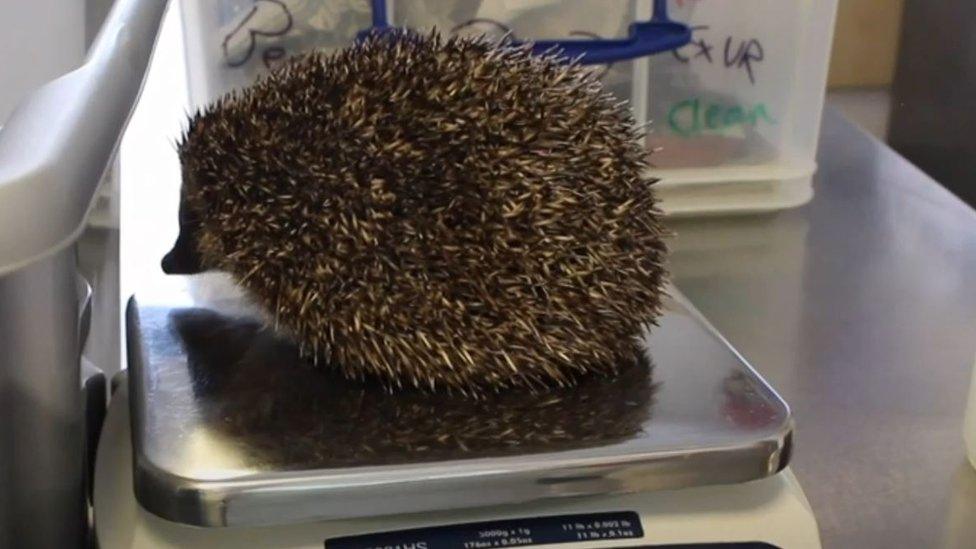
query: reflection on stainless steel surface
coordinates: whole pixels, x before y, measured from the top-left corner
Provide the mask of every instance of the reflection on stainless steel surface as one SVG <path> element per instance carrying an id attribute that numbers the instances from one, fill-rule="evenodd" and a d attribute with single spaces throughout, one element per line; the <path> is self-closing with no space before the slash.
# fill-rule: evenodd
<path id="1" fill-rule="evenodd" d="M 316 369 L 300 358 L 294 345 L 276 334 L 246 307 L 226 276 L 160 276 L 132 301 L 129 311 L 130 397 L 132 401 L 137 494 L 144 507 L 168 519 L 202 525 L 265 524 L 320 518 L 507 503 L 549 497 L 677 487 L 750 480 L 773 474 L 787 464 L 792 421 L 784 402 L 693 312 L 674 299 L 649 340 L 647 362 L 623 367 L 620 377 L 584 377 L 578 386 L 535 393 L 512 389 L 476 401 L 465 396 L 407 391 L 390 395 L 377 385 L 347 381 L 326 368 Z"/>
<path id="2" fill-rule="evenodd" d="M 804 208 L 764 217 L 690 220 L 677 224 L 672 270 L 678 287 L 789 402 L 797 421 L 797 447 L 792 466 L 814 509 L 826 548 L 875 547 L 940 547 L 945 539 L 946 511 L 960 480 L 954 474 L 965 459 L 961 430 L 968 380 L 976 345 L 976 214 L 903 159 L 835 114 L 828 111 L 821 140 L 815 199 Z M 952 512 L 976 516 L 976 497 L 972 492 L 958 496 Z M 972 527 L 955 522 L 947 528 L 957 530 Z M 976 544 L 970 535 L 966 547 Z"/>
<path id="3" fill-rule="evenodd" d="M 167 314 L 186 355 L 190 389 L 196 402 L 207 402 L 200 410 L 201 422 L 213 426 L 215 433 L 235 440 L 243 466 L 280 470 L 305 463 L 324 468 L 417 462 L 557 451 L 616 443 L 635 436 L 650 417 L 653 389 L 648 362 L 621 366 L 620 377 L 591 376 L 574 387 L 558 388 L 538 394 L 509 390 L 473 399 L 464 395 L 404 390 L 393 395 L 378 383 L 348 381 L 329 367 L 315 368 L 301 358 L 292 344 L 253 319 L 224 316 L 209 309 L 141 310 L 143 317 Z"/>

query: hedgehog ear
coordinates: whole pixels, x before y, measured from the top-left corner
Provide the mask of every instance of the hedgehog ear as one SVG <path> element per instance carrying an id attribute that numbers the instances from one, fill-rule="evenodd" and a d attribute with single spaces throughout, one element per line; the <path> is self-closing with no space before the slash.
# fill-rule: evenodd
<path id="1" fill-rule="evenodd" d="M 179 211 L 179 234 L 173 247 L 164 257 L 161 262 L 162 270 L 167 274 L 194 274 L 206 271 L 202 264 L 202 259 L 198 250 L 198 232 L 200 224 L 195 215 L 191 214 L 183 196 L 181 195 Z"/>

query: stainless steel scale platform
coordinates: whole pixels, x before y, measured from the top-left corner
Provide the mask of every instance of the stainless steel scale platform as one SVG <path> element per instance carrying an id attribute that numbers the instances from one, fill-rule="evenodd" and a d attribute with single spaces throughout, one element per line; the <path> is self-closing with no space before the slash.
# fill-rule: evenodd
<path id="1" fill-rule="evenodd" d="M 379 387 L 353 383 L 301 361 L 293 344 L 277 336 L 224 275 L 162 277 L 128 306 L 129 373 L 112 402 L 100 447 L 95 496 L 98 535 L 103 547 L 339 547 L 478 548 L 574 543 L 600 547 L 712 542 L 762 542 L 777 547 L 820 547 L 815 522 L 801 490 L 788 470 L 793 422 L 787 405 L 673 288 L 661 324 L 647 336 L 648 364 L 626 368 L 618 378 L 590 378 L 575 387 L 538 394 L 510 390 L 482 399 L 408 392 L 392 396 Z"/>

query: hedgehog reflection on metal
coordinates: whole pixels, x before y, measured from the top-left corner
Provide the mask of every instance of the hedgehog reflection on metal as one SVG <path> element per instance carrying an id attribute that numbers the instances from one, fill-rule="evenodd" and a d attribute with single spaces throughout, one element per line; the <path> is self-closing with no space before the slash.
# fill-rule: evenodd
<path id="1" fill-rule="evenodd" d="M 647 359 L 621 366 L 616 376 L 581 376 L 576 385 L 536 391 L 521 390 L 481 391 L 479 398 L 406 388 L 397 392 L 394 399 L 376 379 L 363 382 L 347 380 L 333 370 L 314 371 L 305 367 L 292 342 L 278 336 L 252 318 L 228 316 L 210 309 L 182 309 L 169 311 L 168 318 L 186 355 L 191 390 L 209 403 L 199 412 L 216 426 L 214 434 L 232 437 L 245 460 L 265 466 L 276 464 L 286 468 L 313 458 L 324 468 L 405 463 L 563 451 L 616 444 L 638 435 L 651 418 L 657 385 L 652 382 L 652 366 Z"/>
<path id="2" fill-rule="evenodd" d="M 296 59 L 245 90 L 226 96 L 193 117 L 178 148 L 183 172 L 183 206 L 198 224 L 197 247 L 204 267 L 229 271 L 306 353 L 354 378 L 377 377 L 391 386 L 446 387 L 474 393 L 503 387 L 565 385 L 587 372 L 612 373 L 641 353 L 639 336 L 656 317 L 661 304 L 666 246 L 643 150 L 628 107 L 605 92 L 590 70 L 552 55 L 534 56 L 524 47 L 502 46 L 485 40 L 396 31 L 372 36 L 333 55 L 309 54 Z"/>

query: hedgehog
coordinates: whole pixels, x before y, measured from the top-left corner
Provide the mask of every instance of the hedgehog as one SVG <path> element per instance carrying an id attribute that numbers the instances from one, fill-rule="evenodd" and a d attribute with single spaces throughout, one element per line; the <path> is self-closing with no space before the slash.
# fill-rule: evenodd
<path id="1" fill-rule="evenodd" d="M 182 170 L 181 236 L 164 263 L 166 272 L 182 272 L 176 263 L 226 271 L 269 313 L 277 330 L 297 342 L 304 355 L 355 380 L 377 379 L 392 389 L 406 386 L 454 390 L 472 394 L 518 386 L 538 388 L 571 385 L 583 375 L 610 375 L 641 358 L 641 337 L 660 314 L 665 276 L 666 238 L 639 130 L 627 105 L 606 92 L 590 70 L 553 52 L 535 56 L 528 46 L 507 45 L 482 38 L 392 31 L 373 34 L 334 54 L 315 52 L 298 56 L 245 89 L 228 94 L 192 115 L 177 148 Z"/>

